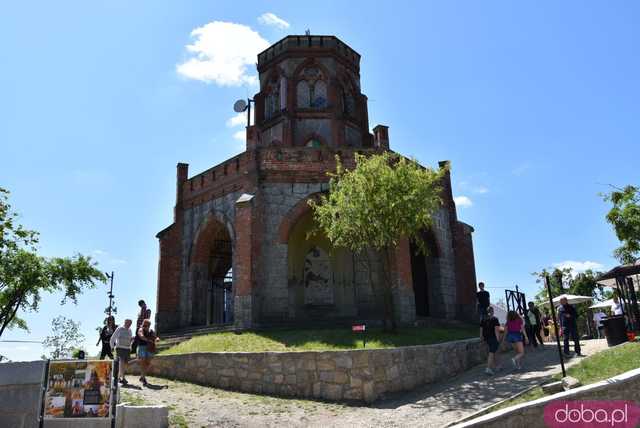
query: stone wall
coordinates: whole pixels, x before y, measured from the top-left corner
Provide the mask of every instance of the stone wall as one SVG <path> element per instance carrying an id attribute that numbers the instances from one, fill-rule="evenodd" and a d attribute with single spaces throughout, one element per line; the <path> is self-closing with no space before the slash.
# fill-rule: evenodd
<path id="1" fill-rule="evenodd" d="M 150 374 L 157 376 L 221 388 L 261 394 L 334 400 L 348 400 L 372 402 L 391 392 L 408 391 L 420 386 L 453 376 L 484 361 L 486 357 L 486 349 L 477 338 L 439 344 L 386 349 L 342 351 L 291 352 L 235 353 L 200 353 L 160 356 L 153 359 Z M 137 373 L 137 367 L 134 363 L 132 370 Z"/>
<path id="2" fill-rule="evenodd" d="M 544 420 L 544 408 L 553 401 L 561 400 L 565 401 L 586 400 L 627 400 L 640 402 L 640 369 L 636 369 L 618 376 L 593 384 L 574 389 L 497 411 L 453 426 L 457 428 L 486 427 L 535 428 L 542 428 L 547 427 Z"/>

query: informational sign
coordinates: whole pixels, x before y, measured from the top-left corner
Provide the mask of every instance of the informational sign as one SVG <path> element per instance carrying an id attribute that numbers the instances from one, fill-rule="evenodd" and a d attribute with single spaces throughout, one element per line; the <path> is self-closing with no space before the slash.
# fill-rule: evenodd
<path id="1" fill-rule="evenodd" d="M 44 419 L 56 418 L 106 418 L 111 417 L 111 405 L 112 393 L 111 389 L 112 361 L 94 361 L 75 360 L 71 361 L 50 361 L 47 377 L 47 387 L 45 395 Z"/>

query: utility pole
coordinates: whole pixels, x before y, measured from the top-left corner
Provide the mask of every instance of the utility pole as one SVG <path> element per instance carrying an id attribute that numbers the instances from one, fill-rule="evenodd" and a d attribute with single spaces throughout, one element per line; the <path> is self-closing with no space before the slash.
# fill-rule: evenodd
<path id="1" fill-rule="evenodd" d="M 108 312 L 108 316 L 112 316 L 112 305 L 113 297 L 115 297 L 112 292 L 113 290 L 113 285 L 114 273 L 113 270 L 109 276 L 109 273 L 105 273 L 106 277 L 110 279 L 110 289 L 108 294 L 109 300 Z"/>
<path id="2" fill-rule="evenodd" d="M 549 302 L 551 310 L 553 321 L 556 339 L 559 356 L 561 365 L 563 378 L 566 377 L 566 370 L 565 370 L 563 354 L 561 348 L 558 329 L 558 321 L 556 317 L 555 307 L 553 303 L 553 298 L 550 284 L 549 280 L 548 275 L 545 275 L 544 279 L 548 294 Z"/>

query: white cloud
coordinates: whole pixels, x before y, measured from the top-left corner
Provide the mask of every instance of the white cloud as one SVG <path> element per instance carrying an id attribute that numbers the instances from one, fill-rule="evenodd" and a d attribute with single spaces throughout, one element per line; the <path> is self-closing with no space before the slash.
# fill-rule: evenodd
<path id="1" fill-rule="evenodd" d="M 457 207 L 468 207 L 472 206 L 472 202 L 470 198 L 466 196 L 459 196 L 454 198 L 454 201 Z"/>
<path id="2" fill-rule="evenodd" d="M 226 123 L 226 126 L 231 128 L 233 127 L 242 126 L 246 126 L 247 124 L 247 115 L 245 112 L 241 112 L 236 115 L 228 119 Z"/>
<path id="3" fill-rule="evenodd" d="M 593 270 L 599 270 L 603 269 L 603 265 L 599 263 L 591 261 L 586 261 L 582 262 L 578 261 L 568 260 L 562 262 L 553 264 L 554 267 L 560 269 L 571 268 L 573 273 L 580 273 L 590 269 Z"/>
<path id="4" fill-rule="evenodd" d="M 245 141 L 246 137 L 246 131 L 244 130 L 240 130 L 242 131 L 237 131 L 237 132 L 233 134 L 233 138 L 239 141 Z"/>
<path id="5" fill-rule="evenodd" d="M 192 44 L 186 46 L 187 51 L 192 55 L 186 61 L 176 66 L 177 73 L 187 78 L 215 84 L 222 86 L 239 86 L 243 84 L 257 85 L 258 81 L 257 76 L 248 74 L 248 66 L 253 66 L 257 60 L 257 54 L 271 45 L 255 31 L 247 26 L 230 22 L 214 21 L 192 31 L 191 36 L 194 40 Z"/>
<path id="6" fill-rule="evenodd" d="M 483 186 L 476 187 L 474 191 L 479 194 L 483 194 L 488 193 L 489 189 L 488 188 Z"/>
<path id="7" fill-rule="evenodd" d="M 272 26 L 276 27 L 280 29 L 286 29 L 290 27 L 290 24 L 286 21 L 277 16 L 271 12 L 267 12 L 258 17 L 258 22 L 263 25 Z"/>
<path id="8" fill-rule="evenodd" d="M 96 259 L 100 259 L 101 263 L 108 265 L 120 265 L 128 263 L 126 260 L 113 257 L 111 254 L 106 251 L 98 249 L 96 249 L 91 252 L 92 256 L 96 258 Z"/>
<path id="9" fill-rule="evenodd" d="M 526 162 L 519 165 L 515 168 L 512 170 L 512 174 L 517 176 L 521 176 L 531 168 L 531 165 Z"/>

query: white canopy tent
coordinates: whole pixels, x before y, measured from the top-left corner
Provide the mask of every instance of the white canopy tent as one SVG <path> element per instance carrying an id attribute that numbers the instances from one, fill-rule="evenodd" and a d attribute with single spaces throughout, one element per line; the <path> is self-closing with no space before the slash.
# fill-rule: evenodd
<path id="1" fill-rule="evenodd" d="M 613 299 L 609 299 L 602 302 L 597 303 L 589 307 L 590 309 L 594 309 L 611 308 L 611 306 L 613 303 Z"/>
<path id="2" fill-rule="evenodd" d="M 555 307 L 560 306 L 560 300 L 563 298 L 567 298 L 568 303 L 571 304 L 575 304 L 587 302 L 593 300 L 593 298 L 589 296 L 583 296 L 567 294 L 563 294 L 563 295 L 558 296 L 553 299 L 553 303 Z M 548 305 L 548 302 L 545 302 L 544 305 Z"/>

